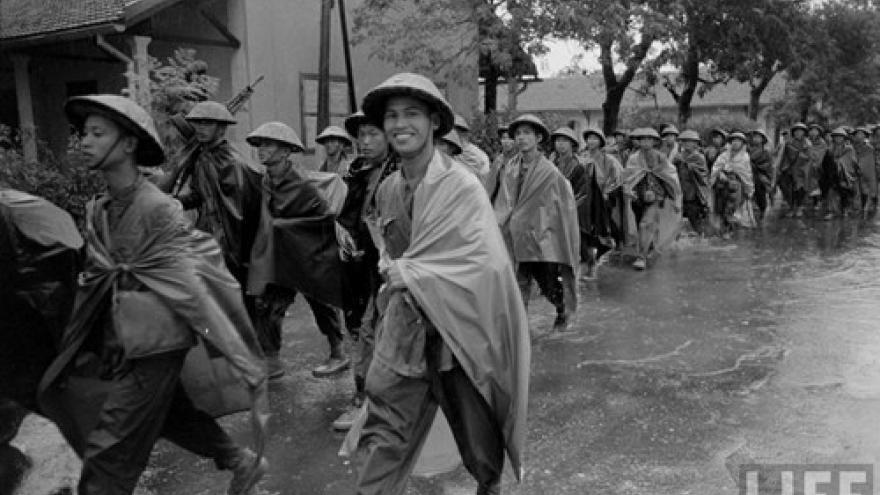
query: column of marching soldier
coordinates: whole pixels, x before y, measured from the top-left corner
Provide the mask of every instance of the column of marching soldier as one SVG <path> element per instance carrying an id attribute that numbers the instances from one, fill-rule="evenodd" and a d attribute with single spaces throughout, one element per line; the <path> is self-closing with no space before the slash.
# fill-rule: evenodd
<path id="1" fill-rule="evenodd" d="M 470 140 L 468 123 L 454 111 L 431 81 L 416 74 L 398 74 L 366 94 L 360 111 L 316 136 L 327 157 L 317 171 L 301 167 L 295 157 L 305 149 L 295 130 L 281 122 L 264 123 L 246 137 L 261 165 L 254 165 L 225 139 L 227 127 L 237 121 L 224 105 L 200 102 L 186 116 L 189 141 L 178 155 L 167 158 L 150 115 L 129 99 L 112 95 L 79 96 L 66 102 L 65 113 L 81 134 L 83 159 L 106 181 L 107 192 L 89 204 L 83 241 L 64 213 L 20 192 L 1 190 L 4 249 L 38 267 L 34 280 L 6 288 L 13 326 L 40 328 L 57 352 L 46 358 L 36 402 L 26 386 L 1 392 L 39 409 L 54 420 L 83 461 L 79 494 L 131 494 L 160 436 L 215 462 L 217 468 L 233 471 L 228 494 L 248 494 L 270 468 L 264 456 L 267 381 L 283 377 L 282 323 L 297 294 L 302 292 L 329 347 L 328 359 L 312 372 L 318 378 L 338 376 L 351 368 L 356 390 L 351 405 L 332 425 L 349 431 L 360 462 L 357 493 L 402 493 L 439 410 L 448 422 L 466 468 L 478 480 L 478 493 L 499 493 L 505 456 L 520 478 L 530 361 L 527 307 L 535 284 L 556 309 L 555 330 L 569 326 L 577 306 L 577 279 L 595 279 L 599 263 L 608 252 L 642 270 L 680 236 L 684 217 L 698 235 L 730 237 L 740 229 L 760 225 L 779 188 L 793 219 L 805 214 L 870 216 L 877 211 L 877 163 L 870 139 L 880 140 L 880 128 L 834 129 L 827 144 L 822 126 L 795 124 L 772 150 L 766 132 L 713 130 L 705 147 L 698 133 L 669 126 L 606 134 L 592 127 L 579 134 L 566 126 L 551 132 L 536 115 L 523 115 L 497 129 L 501 152 L 492 160 Z M 239 446 L 213 418 L 243 410 L 252 412 L 255 449 Z M 21 226 L 29 214 L 45 227 L 36 234 Z M 150 172 L 167 160 L 176 164 L 168 175 Z M 24 239 L 41 238 L 23 249 Z"/>

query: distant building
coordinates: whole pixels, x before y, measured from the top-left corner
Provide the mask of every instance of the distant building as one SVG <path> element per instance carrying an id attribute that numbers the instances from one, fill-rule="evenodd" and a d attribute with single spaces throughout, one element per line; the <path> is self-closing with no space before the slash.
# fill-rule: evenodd
<path id="1" fill-rule="evenodd" d="M 517 98 L 517 112 L 553 112 L 565 118 L 574 129 L 580 131 L 588 127 L 603 127 L 604 120 L 602 106 L 605 99 L 604 81 L 600 75 L 550 78 L 528 83 L 527 87 Z M 726 84 L 719 84 L 701 97 L 695 93 L 692 104 L 692 118 L 725 113 L 732 115 L 748 116 L 749 84 L 733 81 Z M 677 122 L 677 105 L 668 90 L 659 85 L 641 94 L 643 82 L 635 80 L 627 91 L 621 105 L 621 118 L 630 110 L 656 108 L 666 121 Z M 778 75 L 762 94 L 757 125 L 769 131 L 773 131 L 773 123 L 768 114 L 771 103 L 782 96 L 785 88 L 784 78 Z M 503 86 L 498 89 L 498 111 L 505 111 L 507 106 L 507 87 Z"/>
<path id="2" fill-rule="evenodd" d="M 299 132 L 312 153 L 317 111 L 317 78 L 319 67 L 320 0 L 0 0 L 0 123 L 22 129 L 25 136 L 34 136 L 57 150 L 63 150 L 70 132 L 62 112 L 62 102 L 70 96 L 92 93 L 119 93 L 129 85 L 124 75 L 128 67 L 140 75 L 147 71 L 147 56 L 165 60 L 178 48 L 196 48 L 198 58 L 208 63 L 209 74 L 221 80 L 216 100 L 225 101 L 260 74 L 266 76 L 248 105 L 238 116 L 239 124 L 231 128 L 232 139 L 241 142 L 250 130 L 271 119 L 289 123 Z M 331 48 L 331 123 L 338 123 L 350 113 L 338 10 L 339 2 L 334 2 Z M 400 69 L 368 57 L 370 46 L 355 46 L 352 55 L 357 98 Z M 456 108 L 471 109 L 477 105 L 478 84 L 447 83 L 439 82 Z M 364 0 L 346 1 L 350 30 L 353 11 Z"/>

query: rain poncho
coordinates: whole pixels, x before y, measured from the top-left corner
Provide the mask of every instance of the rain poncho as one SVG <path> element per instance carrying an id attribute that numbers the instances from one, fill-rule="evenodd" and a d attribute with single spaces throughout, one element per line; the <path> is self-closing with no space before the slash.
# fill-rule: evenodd
<path id="1" fill-rule="evenodd" d="M 755 188 L 752 173 L 752 166 L 750 157 L 745 148 L 736 153 L 729 147 L 717 159 L 712 169 L 710 183 L 715 191 L 712 213 L 716 226 L 721 226 L 722 220 L 728 224 L 734 223 L 745 226 L 753 226 L 751 203 L 750 198 L 754 195 Z"/>
<path id="2" fill-rule="evenodd" d="M 878 182 L 877 178 L 874 151 L 873 147 L 867 141 L 855 141 L 853 146 L 858 162 L 858 167 L 860 182 L 860 191 L 862 195 L 871 198 L 876 198 L 878 194 Z"/>
<path id="3" fill-rule="evenodd" d="M 528 322 L 510 260 L 504 256 L 505 244 L 495 224 L 492 208 L 477 179 L 436 151 L 426 173 L 413 195 L 411 244 L 401 257 L 395 260 L 407 288 L 495 414 L 505 439 L 507 453 L 518 478 L 522 476 L 522 459 L 526 429 L 530 357 Z M 397 172 L 381 184 L 380 197 L 402 187 L 403 177 Z"/>
<path id="4" fill-rule="evenodd" d="M 650 150 L 653 165 L 646 159 L 644 150 L 639 150 L 631 155 L 624 171 L 624 187 L 627 219 L 625 224 L 626 240 L 625 252 L 643 256 L 652 250 L 657 253 L 661 252 L 675 241 L 681 229 L 682 193 L 676 169 L 663 154 L 655 150 Z M 661 202 L 656 201 L 649 204 L 644 202 L 641 191 L 649 182 L 652 188 L 662 188 L 665 199 Z M 637 219 L 636 209 L 642 209 L 642 219 Z"/>
<path id="5" fill-rule="evenodd" d="M 825 154 L 828 150 L 829 146 L 823 138 L 820 137 L 809 140 L 811 145 L 809 150 L 810 162 L 807 168 L 807 176 L 806 181 L 807 189 L 810 194 L 815 196 L 820 194 L 820 190 L 819 181 L 821 173 L 822 160 L 824 159 Z"/>
<path id="6" fill-rule="evenodd" d="M 785 145 L 778 171 L 778 184 L 783 193 L 784 199 L 789 205 L 793 205 L 796 192 L 806 192 L 807 185 L 807 170 L 811 163 L 810 144 L 808 140 L 804 139 L 792 139 L 785 144 Z"/>
<path id="7" fill-rule="evenodd" d="M 268 172 L 263 179 L 262 208 L 259 231 L 251 254 L 247 293 L 258 296 L 263 294 L 268 284 L 275 284 L 311 297 L 331 306 L 341 307 L 341 264 L 336 236 L 335 218 L 325 198 L 309 179 L 291 166 L 280 179 L 273 179 Z"/>
<path id="8" fill-rule="evenodd" d="M 44 199 L 11 189 L 0 189 L 0 277 L 4 282 L 0 288 L 0 317 L 4 331 L 0 348 L 0 377 L 0 397 L 11 398 L 25 407 L 35 410 L 37 388 L 41 377 L 56 356 L 56 349 L 72 308 L 80 262 L 83 240 L 69 214 Z"/>
<path id="9" fill-rule="evenodd" d="M 588 186 L 586 197 L 578 201 L 578 215 L 581 234 L 588 237 L 581 242 L 590 242 L 595 248 L 597 244 L 613 248 L 615 241 L 622 241 L 622 222 L 621 209 L 622 197 L 619 193 L 623 182 L 623 168 L 616 158 L 599 149 L 592 153 L 585 153 L 583 157 L 586 179 Z"/>
<path id="10" fill-rule="evenodd" d="M 466 167 L 465 168 L 475 174 L 483 182 L 490 171 L 491 163 L 489 156 L 473 143 L 467 142 L 463 144 L 462 153 L 455 158 Z"/>
<path id="11" fill-rule="evenodd" d="M 246 266 L 256 232 L 260 207 L 260 174 L 239 151 L 225 140 L 208 147 L 193 140 L 182 153 L 183 159 L 179 169 L 173 176 L 173 190 L 162 188 L 178 196 L 185 209 L 196 209 L 195 227 L 213 235 L 220 245 L 230 272 L 243 284 Z"/>
<path id="12" fill-rule="evenodd" d="M 520 189 L 518 185 L 520 171 L 522 167 L 522 155 L 518 155 L 506 165 L 499 178 L 500 184 L 494 207 L 498 222 L 514 262 L 549 262 L 558 263 L 576 270 L 579 263 L 579 242 L 576 204 L 570 184 L 551 162 L 542 156 L 526 173 Z"/>
<path id="13" fill-rule="evenodd" d="M 829 212 L 835 212 L 840 213 L 845 205 L 858 190 L 858 164 L 855 152 L 849 142 L 841 145 L 833 144 L 823 159 L 821 170 L 820 185 L 823 195 L 826 199 Z"/>
<path id="14" fill-rule="evenodd" d="M 60 354 L 43 378 L 40 388 L 40 404 L 48 416 L 55 421 L 71 445 L 81 452 L 91 418 L 81 416 L 83 407 L 73 408 L 71 404 L 94 402 L 90 413 L 97 414 L 106 398 L 97 389 L 85 396 L 70 395 L 64 386 L 70 377 L 98 378 L 81 368 L 80 358 L 88 338 L 110 327 L 116 340 L 121 340 L 120 326 L 149 322 L 118 319 L 119 327 L 111 322 L 110 303 L 123 293 L 117 287 L 129 286 L 154 297 L 166 312 L 173 314 L 176 332 L 188 334 L 197 347 L 190 352 L 181 378 L 195 404 L 208 413 L 220 415 L 251 408 L 260 450 L 265 419 L 265 373 L 262 356 L 242 300 L 240 286 L 223 267 L 221 251 L 216 241 L 206 234 L 186 227 L 183 215 L 165 195 L 149 182 L 141 180 L 131 206 L 124 211 L 110 239 L 103 207 L 110 200 L 106 195 L 89 204 L 87 214 L 86 244 L 88 256 L 71 318 L 61 341 Z M 165 347 L 157 341 L 155 350 L 160 353 Z"/>
<path id="15" fill-rule="evenodd" d="M 678 154 L 677 159 L 674 161 L 683 193 L 683 201 L 697 201 L 707 208 L 710 204 L 711 188 L 709 184 L 709 171 L 706 160 L 703 154 L 698 151 L 689 152 L 685 150 Z"/>

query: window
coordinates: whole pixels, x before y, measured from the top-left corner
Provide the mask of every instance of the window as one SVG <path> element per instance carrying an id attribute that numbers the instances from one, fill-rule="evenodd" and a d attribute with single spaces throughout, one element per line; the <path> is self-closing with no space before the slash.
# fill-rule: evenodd
<path id="1" fill-rule="evenodd" d="M 313 153 L 316 148 L 315 138 L 322 129 L 317 129 L 318 99 L 318 74 L 300 74 L 300 102 L 302 123 L 301 124 L 303 142 L 307 153 Z M 347 79 L 343 76 L 331 76 L 329 104 L 330 110 L 330 125 L 343 126 L 344 119 L 352 113 L 349 107 Z"/>

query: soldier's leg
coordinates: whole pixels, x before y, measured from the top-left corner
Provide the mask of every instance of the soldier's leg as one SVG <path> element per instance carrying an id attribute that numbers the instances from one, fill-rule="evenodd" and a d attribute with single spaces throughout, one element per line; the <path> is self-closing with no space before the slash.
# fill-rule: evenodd
<path id="1" fill-rule="evenodd" d="M 84 450 L 82 471 L 78 487 L 78 495 L 131 495 L 147 463 L 154 444 L 159 438 L 178 383 L 186 352 L 174 352 L 132 361 L 130 371 L 117 380 L 101 412 L 97 426 L 88 436 Z"/>
<path id="2" fill-rule="evenodd" d="M 504 440 L 502 431 L 490 407 L 460 365 L 456 365 L 452 370 L 440 373 L 440 384 L 442 392 L 440 399 L 440 404 L 448 420 L 465 467 L 478 482 L 480 486 L 478 493 L 500 493 L 499 487 L 504 465 Z"/>
<path id="3" fill-rule="evenodd" d="M 330 349 L 330 355 L 327 361 L 313 371 L 313 375 L 317 377 L 327 377 L 346 370 L 350 365 L 350 359 L 345 353 L 343 347 L 342 319 L 339 311 L 333 307 L 307 296 L 306 299 L 313 313 L 317 325 L 322 334 L 327 338 Z"/>
<path id="4" fill-rule="evenodd" d="M 362 462 L 357 484 L 357 495 L 402 495 L 434 419 L 438 405 L 430 390 L 430 384 L 427 379 L 405 377 L 394 372 L 381 361 L 374 361 L 370 367 L 367 377 L 368 416 L 363 427 L 358 447 L 358 456 Z"/>
<path id="5" fill-rule="evenodd" d="M 521 294 L 525 308 L 528 309 L 528 307 L 531 295 L 534 277 L 533 270 L 535 263 L 529 262 L 521 262 L 516 268 L 516 275 L 517 281 Z"/>

